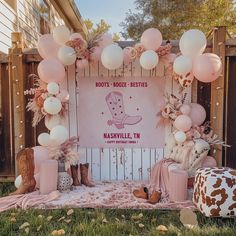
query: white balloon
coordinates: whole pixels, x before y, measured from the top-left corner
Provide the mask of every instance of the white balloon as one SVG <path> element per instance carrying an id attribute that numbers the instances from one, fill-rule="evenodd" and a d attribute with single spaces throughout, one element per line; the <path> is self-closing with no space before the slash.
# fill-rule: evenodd
<path id="1" fill-rule="evenodd" d="M 59 85 L 58 84 L 54 82 L 49 82 L 51 83 L 48 83 L 47 88 L 47 90 L 50 94 L 54 95 L 58 94 L 59 90 Z"/>
<path id="2" fill-rule="evenodd" d="M 20 175 L 18 176 L 17 176 L 14 183 L 16 188 L 18 189 L 20 186 L 22 182 L 22 176 Z"/>
<path id="3" fill-rule="evenodd" d="M 58 126 L 53 127 L 50 133 L 50 137 L 51 141 L 54 141 L 59 145 L 65 142 L 69 137 L 69 133 L 66 127 L 65 127 L 61 125 L 56 125 Z"/>
<path id="4" fill-rule="evenodd" d="M 62 106 L 61 101 L 57 98 L 53 97 L 49 97 L 44 101 L 44 105 L 43 106 L 45 111 L 49 114 L 54 115 L 58 114 L 61 110 Z"/>
<path id="5" fill-rule="evenodd" d="M 59 48 L 58 52 L 58 56 L 59 60 L 63 63 L 61 64 L 68 65 L 73 65 L 71 64 L 75 63 L 76 59 L 76 54 L 75 50 L 71 47 L 65 46 L 63 46 Z"/>
<path id="6" fill-rule="evenodd" d="M 103 66 L 110 70 L 114 70 L 118 68 L 122 65 L 123 61 L 123 52 L 122 48 L 115 44 L 113 44 L 104 48 L 101 55 L 101 59 Z"/>
<path id="7" fill-rule="evenodd" d="M 186 141 L 186 134 L 182 131 L 177 131 L 174 135 L 175 139 L 178 143 L 182 143 Z"/>
<path id="8" fill-rule="evenodd" d="M 69 42 L 70 36 L 70 32 L 68 28 L 64 25 L 60 25 L 53 29 L 53 37 L 56 43 L 61 44 L 59 45 L 64 45 L 68 40 Z"/>
<path id="9" fill-rule="evenodd" d="M 45 126 L 50 130 L 54 127 L 60 124 L 61 120 L 60 115 L 57 114 L 57 115 L 50 116 L 46 115 L 45 120 Z"/>
<path id="10" fill-rule="evenodd" d="M 193 65 L 191 57 L 182 55 L 178 57 L 177 57 L 174 62 L 173 67 L 174 72 L 179 75 L 183 75 L 184 76 L 190 72 L 191 72 Z"/>
<path id="11" fill-rule="evenodd" d="M 47 133 L 41 133 L 38 137 L 38 143 L 42 146 L 48 146 L 50 137 L 51 136 Z"/>
<path id="12" fill-rule="evenodd" d="M 195 29 L 193 29 L 186 31 L 181 37 L 179 43 L 180 50 L 183 55 L 192 57 L 193 58 L 203 53 L 205 49 L 207 44 L 207 40 L 203 32 L 199 30 Z"/>
<path id="13" fill-rule="evenodd" d="M 159 58 L 156 52 L 152 50 L 147 50 L 141 54 L 140 59 L 140 64 L 144 69 L 149 70 L 155 68 L 157 66 L 159 59 Z"/>

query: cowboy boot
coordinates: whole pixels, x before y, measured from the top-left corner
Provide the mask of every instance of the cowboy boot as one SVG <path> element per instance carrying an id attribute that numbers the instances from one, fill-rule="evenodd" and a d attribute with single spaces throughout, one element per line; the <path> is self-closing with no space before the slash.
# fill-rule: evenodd
<path id="1" fill-rule="evenodd" d="M 78 178 L 78 165 L 71 165 L 71 175 L 73 180 L 73 184 L 71 185 L 77 186 L 81 186 L 81 184 Z"/>
<path id="2" fill-rule="evenodd" d="M 96 186 L 94 185 L 89 181 L 88 176 L 89 163 L 85 163 L 87 164 L 80 164 L 81 181 L 81 185 L 82 184 L 88 187 L 92 187 Z"/>
<path id="3" fill-rule="evenodd" d="M 108 125 L 115 125 L 117 129 L 121 129 L 124 128 L 124 125 L 134 125 L 138 123 L 142 120 L 142 117 L 140 116 L 130 116 L 125 113 L 123 98 L 123 97 L 122 93 L 115 91 L 113 91 L 108 94 L 105 99 L 109 109 L 112 115 L 113 120 L 108 120 Z"/>
<path id="4" fill-rule="evenodd" d="M 155 204 L 160 201 L 161 197 L 161 193 L 157 191 L 153 191 L 153 192 L 149 198 L 147 202 L 151 204 Z"/>
<path id="5" fill-rule="evenodd" d="M 16 158 L 19 171 L 19 172 L 22 177 L 22 181 L 18 189 L 14 192 L 9 195 L 12 195 L 23 194 L 34 191 L 35 190 L 36 182 L 35 178 L 34 177 L 34 150 L 30 148 L 27 148 L 22 150 L 17 154 L 17 158 Z"/>
<path id="6" fill-rule="evenodd" d="M 139 189 L 137 189 L 133 191 L 133 195 L 138 198 L 147 199 L 148 199 L 148 189 L 146 187 L 142 187 Z"/>

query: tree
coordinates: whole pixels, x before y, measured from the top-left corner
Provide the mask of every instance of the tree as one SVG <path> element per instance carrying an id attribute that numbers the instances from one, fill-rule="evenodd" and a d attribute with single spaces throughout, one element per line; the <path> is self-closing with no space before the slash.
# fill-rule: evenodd
<path id="1" fill-rule="evenodd" d="M 94 23 L 89 19 L 85 19 L 84 22 L 90 34 L 95 35 L 105 33 L 109 30 L 111 26 L 108 24 L 102 19 L 101 19 L 99 23 L 94 27 Z"/>
<path id="2" fill-rule="evenodd" d="M 120 35 L 118 33 L 114 33 L 112 38 L 114 42 L 120 41 Z"/>
<path id="3" fill-rule="evenodd" d="M 86 26 L 91 38 L 96 35 L 101 34 L 108 32 L 108 31 L 111 27 L 110 25 L 105 22 L 105 20 L 101 19 L 99 23 L 94 27 L 94 23 L 89 19 L 85 19 L 84 22 Z M 118 33 L 114 33 L 112 37 L 113 41 L 119 41 L 120 39 L 120 35 Z"/>
<path id="4" fill-rule="evenodd" d="M 235 23 L 236 15 L 236 11 L 233 0 L 135 0 L 137 13 L 130 10 L 126 13 L 125 21 L 121 23 L 123 30 L 122 36 L 125 38 L 140 39 L 142 32 L 146 29 L 152 27 L 158 28 L 162 33 L 164 39 L 178 39 L 183 33 L 185 31 L 192 28 L 197 28 L 201 30 L 206 34 L 215 26 L 227 26 L 229 31 L 232 35 L 236 35 L 236 28 Z"/>

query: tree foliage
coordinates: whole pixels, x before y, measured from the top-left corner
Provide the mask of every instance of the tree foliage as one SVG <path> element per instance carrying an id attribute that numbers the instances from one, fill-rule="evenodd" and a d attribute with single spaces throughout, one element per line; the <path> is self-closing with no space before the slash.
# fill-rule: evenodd
<path id="1" fill-rule="evenodd" d="M 183 33 L 183 32 L 192 28 L 197 28 L 201 30 L 206 34 L 215 26 L 227 26 L 229 31 L 232 35 L 236 35 L 236 27 L 235 23 L 236 15 L 236 10 L 234 0 L 135 0 L 136 8 L 135 13 L 130 10 L 126 13 L 125 21 L 121 23 L 123 30 L 122 36 L 126 38 L 140 39 L 142 32 L 146 29 L 152 27 L 158 28 L 162 33 L 164 39 L 178 39 Z"/>
<path id="2" fill-rule="evenodd" d="M 106 20 L 101 19 L 99 23 L 94 26 L 94 23 L 89 19 L 85 19 L 84 22 L 91 37 L 95 36 L 96 35 L 108 32 L 108 30 L 112 27 L 109 24 L 104 21 Z M 113 37 L 113 41 L 119 41 L 120 39 L 120 35 L 118 33 L 114 33 L 112 39 Z"/>

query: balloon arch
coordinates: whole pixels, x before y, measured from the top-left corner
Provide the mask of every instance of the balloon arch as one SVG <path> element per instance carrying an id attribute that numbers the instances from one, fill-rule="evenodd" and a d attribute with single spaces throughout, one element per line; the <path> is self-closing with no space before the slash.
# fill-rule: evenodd
<path id="1" fill-rule="evenodd" d="M 216 54 L 210 53 L 204 53 L 207 44 L 207 40 L 203 32 L 197 29 L 192 29 L 184 33 L 180 39 L 179 44 L 180 52 L 178 55 L 171 53 L 171 43 L 167 41 L 166 45 L 162 45 L 162 34 L 158 29 L 152 28 L 145 30 L 142 35 L 140 42 L 131 47 L 121 48 L 117 43 L 113 42 L 112 37 L 108 33 L 95 35 L 91 39 L 87 40 L 78 33 L 70 33 L 67 27 L 62 25 L 55 28 L 52 34 L 46 34 L 41 36 L 38 42 L 38 50 L 43 59 L 38 66 L 38 72 L 37 87 L 33 92 L 35 96 L 28 103 L 27 108 L 34 112 L 33 126 L 36 126 L 40 120 L 45 118 L 45 125 L 51 131 L 48 133 L 41 133 L 38 137 L 39 144 L 43 146 L 50 146 L 55 147 L 59 146 L 69 139 L 69 133 L 63 122 L 66 115 L 67 104 L 70 96 L 66 90 L 61 90 L 59 84 L 65 79 L 65 66 L 71 65 L 75 63 L 76 67 L 80 69 L 86 68 L 89 64 L 100 61 L 107 69 L 112 70 L 118 69 L 121 65 L 130 63 L 138 59 L 142 68 L 146 70 L 151 70 L 157 66 L 159 60 L 163 59 L 170 65 L 173 76 L 183 89 L 190 86 L 194 78 L 202 82 L 208 83 L 217 79 L 220 75 L 222 71 L 222 65 L 221 60 Z M 189 132 L 195 129 L 199 129 L 205 120 L 206 116 L 205 108 L 198 104 L 185 104 L 171 94 L 167 101 L 166 105 L 160 113 L 161 119 L 167 119 L 175 128 L 174 134 L 177 142 L 184 142 L 188 137 Z"/>

